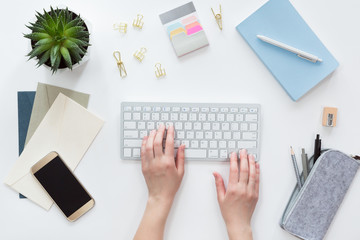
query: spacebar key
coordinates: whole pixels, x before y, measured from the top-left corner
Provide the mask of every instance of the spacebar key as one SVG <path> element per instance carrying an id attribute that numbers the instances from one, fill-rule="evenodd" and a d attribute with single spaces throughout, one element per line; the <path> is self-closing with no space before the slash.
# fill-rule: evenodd
<path id="1" fill-rule="evenodd" d="M 185 158 L 206 158 L 206 150 L 201 150 L 189 149 L 185 149 Z"/>

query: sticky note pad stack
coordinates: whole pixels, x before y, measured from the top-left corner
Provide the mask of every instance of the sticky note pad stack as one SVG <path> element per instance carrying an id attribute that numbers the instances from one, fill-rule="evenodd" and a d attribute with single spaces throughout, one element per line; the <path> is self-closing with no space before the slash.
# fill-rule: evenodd
<path id="1" fill-rule="evenodd" d="M 203 47 L 209 45 L 207 38 L 198 18 L 194 4 L 190 2 L 186 4 L 159 15 L 161 21 L 164 26 L 167 33 L 172 43 L 177 56 L 179 57 Z"/>

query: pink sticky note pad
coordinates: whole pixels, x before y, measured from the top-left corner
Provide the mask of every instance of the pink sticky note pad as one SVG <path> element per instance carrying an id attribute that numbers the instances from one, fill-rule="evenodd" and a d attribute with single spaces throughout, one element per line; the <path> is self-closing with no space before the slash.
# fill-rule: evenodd
<path id="1" fill-rule="evenodd" d="M 187 30 L 187 35 L 190 35 L 200 31 L 204 29 L 199 25 L 196 26 L 191 28 Z"/>
<path id="2" fill-rule="evenodd" d="M 193 15 L 190 16 L 181 20 L 181 23 L 184 25 L 186 25 L 195 21 L 197 21 L 197 17 Z"/>

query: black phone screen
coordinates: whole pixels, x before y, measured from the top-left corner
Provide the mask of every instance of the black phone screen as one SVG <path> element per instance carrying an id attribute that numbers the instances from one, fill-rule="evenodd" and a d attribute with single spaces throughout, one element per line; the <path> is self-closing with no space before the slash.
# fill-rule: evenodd
<path id="1" fill-rule="evenodd" d="M 66 216 L 68 217 L 85 204 L 92 199 L 90 195 L 89 195 L 63 162 L 58 155 L 51 161 L 44 166 L 34 174 L 34 175 Z"/>

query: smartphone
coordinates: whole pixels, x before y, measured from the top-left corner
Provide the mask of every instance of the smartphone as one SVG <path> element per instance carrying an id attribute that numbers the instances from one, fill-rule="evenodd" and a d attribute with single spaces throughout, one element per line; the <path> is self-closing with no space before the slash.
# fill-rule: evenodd
<path id="1" fill-rule="evenodd" d="M 52 199 L 70 222 L 74 221 L 91 209 L 94 205 L 95 201 L 78 180 L 60 157 L 57 152 L 51 152 L 35 164 L 31 169 L 33 175 Z"/>

